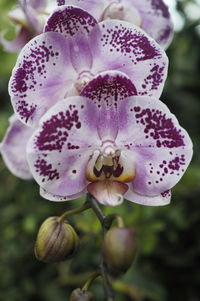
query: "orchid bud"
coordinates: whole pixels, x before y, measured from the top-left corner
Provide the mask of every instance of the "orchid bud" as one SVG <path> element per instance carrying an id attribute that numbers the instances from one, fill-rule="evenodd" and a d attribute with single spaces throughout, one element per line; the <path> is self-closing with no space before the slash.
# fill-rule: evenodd
<path id="1" fill-rule="evenodd" d="M 79 239 L 75 231 L 72 226 L 67 223 L 63 221 L 60 221 L 59 217 L 55 216 L 56 217 L 50 217 L 45 220 L 42 224 L 39 230 L 36 241 L 35 246 L 35 255 L 38 260 L 48 263 L 50 263 L 62 261 L 72 257 L 77 250 L 79 245 Z"/>
<path id="2" fill-rule="evenodd" d="M 103 242 L 102 249 L 104 261 L 111 272 L 115 274 L 118 274 L 126 272 L 131 265 L 135 257 L 137 245 L 136 244 L 136 239 L 134 231 L 130 228 L 118 227 L 120 228 L 113 228 L 109 230 L 108 231 L 105 236 Z"/>
<path id="3" fill-rule="evenodd" d="M 92 292 L 82 289 L 78 288 L 76 289 L 72 292 L 72 293 L 70 297 L 70 301 L 95 301 L 95 298 Z"/>

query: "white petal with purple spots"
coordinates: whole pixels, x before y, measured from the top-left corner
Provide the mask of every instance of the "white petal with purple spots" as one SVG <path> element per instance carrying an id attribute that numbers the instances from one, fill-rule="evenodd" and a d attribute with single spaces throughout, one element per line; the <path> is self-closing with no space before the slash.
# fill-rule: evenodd
<path id="1" fill-rule="evenodd" d="M 117 0 L 113 1 L 109 0 L 88 0 L 57 0 L 60 5 L 68 4 L 66 5 L 74 5 L 78 6 L 87 11 L 91 14 L 96 18 L 98 22 L 108 19 L 114 19 L 123 20 L 141 27 L 144 31 L 148 34 L 162 46 L 162 47 L 167 48 L 171 42 L 173 35 L 173 26 L 169 12 L 168 8 L 165 3 L 161 0 Z"/>
<path id="2" fill-rule="evenodd" d="M 28 145 L 27 151 L 29 164 L 34 177 L 41 187 L 49 193 L 62 196 L 68 196 L 76 194 L 85 189 L 87 184 L 85 173 L 87 163 L 95 147 L 98 147 L 100 143 L 97 132 L 97 108 L 91 101 L 78 96 L 76 97 L 71 97 L 59 102 L 46 113 L 40 121 L 39 127 L 33 135 Z"/>
<path id="3" fill-rule="evenodd" d="M 107 0 L 57 0 L 57 3 L 59 6 L 64 5 L 68 5 L 77 6 L 87 11 L 99 21 L 99 17 L 100 17 L 103 11 L 106 4 L 107 4 Z"/>
<path id="4" fill-rule="evenodd" d="M 61 6 L 56 9 L 48 19 L 44 28 L 44 31 L 47 32 L 52 31 L 60 33 L 66 38 L 72 37 L 73 38 L 78 32 L 86 35 L 87 36 L 91 30 L 97 23 L 96 19 L 91 16 L 93 15 L 91 15 L 84 10 L 77 7 L 69 6 Z"/>
<path id="5" fill-rule="evenodd" d="M 32 125 L 36 123 L 38 120 L 46 111 L 50 107 L 65 96 L 66 92 L 66 85 L 70 89 L 73 79 L 77 75 L 71 64 L 68 45 L 66 39 L 60 34 L 52 32 L 47 33 L 44 33 L 31 40 L 23 49 L 19 56 L 11 77 L 9 85 L 9 92 L 11 96 L 12 103 L 16 113 L 22 122 Z"/>
<path id="6" fill-rule="evenodd" d="M 97 24 L 96 19 L 85 11 L 77 7 L 69 6 L 62 6 L 57 8 L 49 18 L 46 23 L 44 30 L 45 32 L 49 32 L 53 31 L 62 34 L 68 41 L 70 49 L 70 55 L 72 64 L 78 73 L 84 70 L 90 69 L 92 65 L 92 55 L 88 43 L 88 36 L 93 27 Z"/>
<path id="7" fill-rule="evenodd" d="M 132 189 L 131 185 L 129 185 L 129 189 L 125 195 L 124 198 L 132 202 L 147 206 L 162 206 L 167 205 L 170 203 L 171 197 L 171 191 L 169 190 L 162 193 L 156 196 L 150 196 L 142 195 L 137 193 Z"/>
<path id="8" fill-rule="evenodd" d="M 100 113 L 98 123 L 98 131 L 99 135 L 102 140 L 110 139 L 115 140 L 118 132 L 118 108 L 119 102 L 128 97 L 137 94 L 136 88 L 126 74 L 118 71 L 108 71 L 100 73 L 88 83 L 82 91 L 80 95 L 91 99 L 93 103 L 95 103 L 100 110 Z"/>
<path id="9" fill-rule="evenodd" d="M 87 193 L 87 189 L 85 189 L 76 194 L 75 194 L 68 196 L 63 196 L 57 195 L 50 193 L 42 188 L 40 186 L 40 195 L 44 198 L 51 201 L 58 202 L 68 201 L 76 199 L 82 196 Z"/>
<path id="10" fill-rule="evenodd" d="M 153 38 L 163 47 L 166 49 L 169 45 L 170 44 L 173 37 L 173 26 L 169 12 L 168 8 L 165 3 L 161 0 L 123 0 L 124 5 L 128 8 L 128 7 L 132 6 L 136 8 L 141 17 L 142 22 L 141 23 L 141 28 L 146 32 Z"/>
<path id="11" fill-rule="evenodd" d="M 113 20 L 115 21 L 106 21 L 102 22 L 92 30 L 90 35 L 91 43 L 91 49 L 94 60 L 91 72 L 94 74 L 107 70 L 118 70 L 125 73 L 130 78 L 136 89 L 138 95 L 145 95 L 159 97 L 161 94 L 167 74 L 168 62 L 167 56 L 162 48 L 142 30 L 136 26 L 123 21 Z"/>
<path id="12" fill-rule="evenodd" d="M 135 96 L 124 102 L 124 105 L 121 110 L 127 113 L 120 119 L 119 132 L 115 143 L 118 145 L 124 145 L 125 148 L 133 152 L 133 157 L 136 169 L 136 176 L 132 183 L 134 191 L 140 194 L 154 196 L 173 187 L 180 179 L 185 171 L 191 160 L 192 156 L 192 143 L 187 133 L 179 124 L 176 118 L 161 101 L 144 97 L 139 97 Z"/>

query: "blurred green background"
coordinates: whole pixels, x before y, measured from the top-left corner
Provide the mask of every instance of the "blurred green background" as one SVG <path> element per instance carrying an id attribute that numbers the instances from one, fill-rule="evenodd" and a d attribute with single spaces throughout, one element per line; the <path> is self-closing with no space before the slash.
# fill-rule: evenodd
<path id="1" fill-rule="evenodd" d="M 196 2 L 191 0 L 179 1 L 174 1 L 183 26 L 175 35 L 173 42 L 167 51 L 170 61 L 169 74 L 162 97 L 162 99 L 177 117 L 182 126 L 186 128 L 191 136 L 194 143 L 194 156 L 191 164 L 181 181 L 173 190 L 172 202 L 169 206 L 157 208 L 140 206 L 126 201 L 122 206 L 115 208 L 103 208 L 105 213 L 118 212 L 125 218 L 126 224 L 134 228 L 137 233 L 139 242 L 139 251 L 136 261 L 128 273 L 117 279 L 113 279 L 113 285 L 116 291 L 116 300 L 157 301 L 200 301 L 200 295 L 200 185 L 200 163 L 199 158 L 200 140 L 199 136 L 200 124 L 200 25 L 189 9 Z M 99 262 L 99 250 L 101 242 L 100 226 L 93 213 L 89 211 L 70 218 L 70 222 L 74 225 L 81 237 L 81 247 L 77 255 L 73 260 L 58 264 L 47 265 L 39 262 L 35 259 L 33 251 L 37 230 L 44 219 L 53 215 L 60 215 L 63 211 L 79 206 L 84 200 L 61 203 L 53 203 L 43 199 L 39 195 L 38 185 L 33 181 L 22 181 L 11 175 L 0 158 L 0 301 L 60 301 L 69 300 L 69 296 L 72 289 L 81 286 L 89 274 L 94 271 Z M 8 117 L 12 114 L 12 110 L 7 90 L 9 76 L 16 59 L 16 55 L 7 53 L 0 48 L 0 140 L 2 139 L 8 125 Z M 0 0 L 0 30 L 7 30 L 7 38 L 14 38 L 14 27 L 7 17 L 7 13 L 16 1 Z M 97 280 L 91 288 L 99 301 L 103 299 L 103 291 L 101 281 Z"/>

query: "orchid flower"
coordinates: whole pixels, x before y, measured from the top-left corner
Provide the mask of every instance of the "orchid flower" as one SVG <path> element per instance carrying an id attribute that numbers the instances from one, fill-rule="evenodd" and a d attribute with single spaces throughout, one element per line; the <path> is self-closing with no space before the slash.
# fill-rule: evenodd
<path id="1" fill-rule="evenodd" d="M 79 95 L 89 82 L 101 73 L 107 71 L 117 70 L 124 73 L 132 82 L 135 88 L 132 95 L 146 95 L 159 98 L 161 94 L 167 74 L 168 60 L 165 53 L 159 45 L 142 30 L 136 26 L 123 21 L 116 20 L 106 21 L 99 23 L 90 15 L 85 11 L 79 8 L 66 6 L 61 6 L 50 17 L 47 21 L 45 28 L 45 32 L 31 40 L 23 49 L 20 54 L 10 80 L 9 91 L 15 112 L 19 119 L 26 124 L 33 126 L 37 123 L 43 114 L 53 105 L 60 100 L 72 95 Z"/>
<path id="2" fill-rule="evenodd" d="M 127 96 L 132 88 L 132 82 L 124 75 L 114 71 L 112 75 L 104 74 L 91 81 L 83 91 L 81 96 L 72 96 L 58 102 L 42 117 L 37 128 L 30 139 L 27 146 L 27 158 L 32 175 L 40 186 L 42 196 L 50 200 L 59 201 L 67 200 L 78 197 L 87 192 L 91 194 L 102 204 L 112 206 L 121 204 L 124 198 L 130 201 L 146 205 L 164 205 L 170 203 L 170 189 L 178 182 L 185 171 L 192 157 L 192 143 L 187 133 L 179 124 L 175 116 L 171 114 L 165 104 L 157 99 L 146 96 Z"/>
<path id="3" fill-rule="evenodd" d="M 0 43 L 4 48 L 8 52 L 17 52 L 21 50 L 26 44 L 30 40 L 35 36 L 42 33 L 44 24 L 47 17 L 56 5 L 53 6 L 50 0 L 49 1 L 43 0 L 19 0 L 19 5 L 8 13 L 8 17 L 18 26 L 17 31 L 17 38 L 13 41 L 7 41 L 1 33 L 0 39 Z"/>
<path id="4" fill-rule="evenodd" d="M 88 12 L 96 18 L 98 22 L 108 19 L 118 19 L 130 22 L 140 27 L 160 44 L 165 50 L 169 45 L 173 37 L 173 26 L 170 15 L 168 9 L 163 0 L 97 0 L 57 0 L 57 5 L 72 5 L 80 7 Z"/>
<path id="5" fill-rule="evenodd" d="M 26 146 L 29 139 L 33 133 L 34 129 L 25 125 L 18 120 L 14 114 L 9 120 L 9 126 L 5 135 L 0 145 L 0 152 L 5 163 L 8 168 L 12 174 L 22 179 L 31 179 L 32 177 L 26 158 Z"/>

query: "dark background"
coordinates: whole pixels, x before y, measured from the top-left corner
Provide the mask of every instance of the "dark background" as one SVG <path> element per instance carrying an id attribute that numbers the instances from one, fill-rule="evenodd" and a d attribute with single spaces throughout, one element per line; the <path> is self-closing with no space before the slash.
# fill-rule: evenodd
<path id="1" fill-rule="evenodd" d="M 191 164 L 183 178 L 173 190 L 173 195 L 171 204 L 165 207 L 146 207 L 134 204 L 127 201 L 121 206 L 116 208 L 103 208 L 105 213 L 118 212 L 123 216 L 126 224 L 134 228 L 137 233 L 139 242 L 139 251 L 135 263 L 128 273 L 117 279 L 113 279 L 113 285 L 116 291 L 116 300 L 157 301 L 200 301 L 200 165 L 199 158 L 200 140 L 199 136 L 200 124 L 200 26 L 197 21 L 188 17 L 187 11 L 188 5 L 195 1 L 189 0 L 177 2 L 177 8 L 184 21 L 183 29 L 175 34 L 173 42 L 167 51 L 170 61 L 169 74 L 163 94 L 161 99 L 168 105 L 170 109 L 177 117 L 181 125 L 186 128 L 192 138 L 194 145 L 194 156 Z M 22 181 L 11 175 L 0 158 L 0 300 L 7 301 L 61 301 L 68 300 L 71 289 L 81 286 L 87 277 L 98 265 L 101 240 L 100 226 L 93 213 L 89 211 L 70 218 L 70 222 L 74 225 L 81 237 L 81 247 L 77 255 L 73 260 L 58 264 L 47 265 L 39 262 L 35 259 L 33 251 L 34 243 L 38 228 L 44 219 L 53 215 L 60 215 L 63 211 L 79 206 L 84 199 L 71 202 L 55 203 L 42 199 L 39 195 L 38 185 L 33 181 Z M 0 47 L 0 139 L 2 139 L 8 125 L 8 117 L 12 114 L 12 110 L 7 90 L 7 83 L 16 59 L 15 55 L 6 53 Z M 5 15 L 15 1 L 0 0 L 0 30 L 8 29 L 7 38 L 13 37 L 14 28 Z M 103 295 L 101 281 L 97 280 L 91 288 L 99 300 L 103 300 Z"/>

